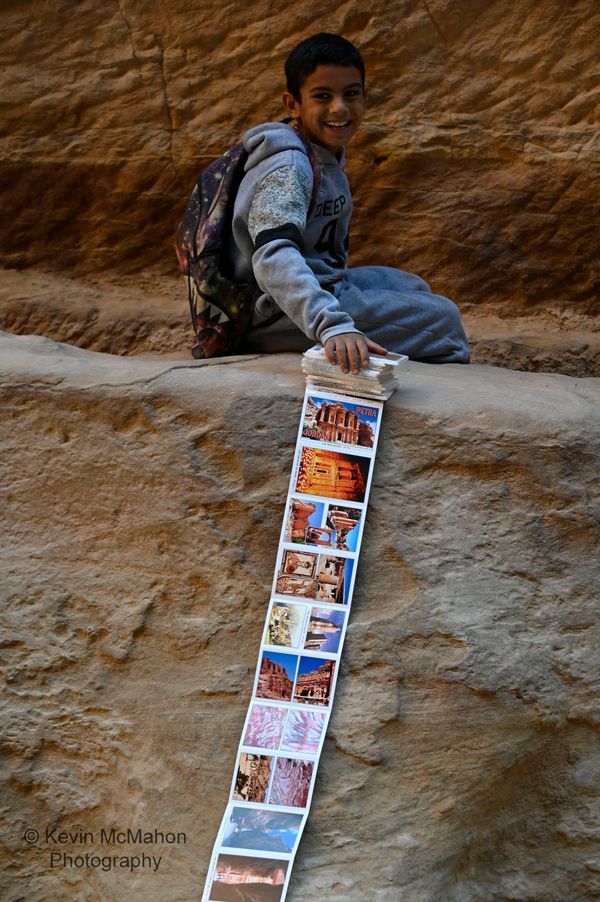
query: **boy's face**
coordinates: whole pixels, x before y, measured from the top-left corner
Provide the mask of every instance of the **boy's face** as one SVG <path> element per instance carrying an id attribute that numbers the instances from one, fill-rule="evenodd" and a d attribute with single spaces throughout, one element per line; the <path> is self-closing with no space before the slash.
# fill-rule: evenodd
<path id="1" fill-rule="evenodd" d="M 305 135 L 312 141 L 322 146 L 337 155 L 356 132 L 366 111 L 366 95 L 359 70 L 353 67 L 329 64 L 318 66 L 305 80 L 300 90 L 301 100 L 297 101 L 291 94 L 286 92 L 283 97 L 284 103 L 289 114 L 300 122 Z"/>

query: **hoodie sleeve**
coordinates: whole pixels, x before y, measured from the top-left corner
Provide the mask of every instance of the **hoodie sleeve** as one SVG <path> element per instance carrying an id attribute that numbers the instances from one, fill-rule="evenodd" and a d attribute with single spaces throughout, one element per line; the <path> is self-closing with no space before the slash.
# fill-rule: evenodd
<path id="1" fill-rule="evenodd" d="M 329 338 L 344 332 L 358 332 L 351 317 L 340 309 L 339 302 L 333 294 L 322 287 L 303 256 L 303 240 L 312 188 L 311 180 L 301 167 L 291 165 L 278 168 L 265 177 L 259 185 L 253 197 L 248 216 L 248 229 L 255 248 L 252 258 L 254 275 L 259 286 L 296 325 L 312 340 L 323 343 Z"/>

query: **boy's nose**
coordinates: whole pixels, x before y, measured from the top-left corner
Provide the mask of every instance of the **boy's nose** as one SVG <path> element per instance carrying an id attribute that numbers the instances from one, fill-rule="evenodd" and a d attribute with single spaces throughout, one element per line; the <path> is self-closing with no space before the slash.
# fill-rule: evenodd
<path id="1" fill-rule="evenodd" d="M 330 113 L 346 113 L 348 109 L 344 96 L 335 97 L 334 95 L 330 107 Z"/>

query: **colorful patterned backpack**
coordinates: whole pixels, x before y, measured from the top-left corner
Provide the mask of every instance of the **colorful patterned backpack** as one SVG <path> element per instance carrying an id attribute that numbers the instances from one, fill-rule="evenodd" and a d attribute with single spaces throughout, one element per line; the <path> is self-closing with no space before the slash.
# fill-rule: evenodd
<path id="1" fill-rule="evenodd" d="M 235 282 L 231 276 L 227 250 L 232 237 L 231 233 L 234 203 L 248 156 L 242 142 L 234 146 L 202 171 L 190 198 L 177 232 L 175 245 L 180 271 L 187 276 L 189 305 L 196 340 L 191 350 L 193 356 L 198 359 L 220 356 L 234 352 L 247 332 L 250 325 L 254 303 L 261 292 L 253 278 L 248 282 Z M 313 171 L 312 208 L 318 192 L 320 181 L 320 173 L 311 144 L 298 132 L 304 143 Z"/>

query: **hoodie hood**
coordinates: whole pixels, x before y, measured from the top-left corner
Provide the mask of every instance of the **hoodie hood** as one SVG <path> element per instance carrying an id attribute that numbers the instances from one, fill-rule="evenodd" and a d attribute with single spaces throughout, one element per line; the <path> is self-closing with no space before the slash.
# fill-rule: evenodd
<path id="1" fill-rule="evenodd" d="M 280 122 L 269 122 L 254 127 L 245 133 L 243 140 L 244 146 L 249 156 L 244 168 L 246 173 L 263 161 L 280 152 L 292 150 L 298 150 L 306 154 L 305 144 L 294 127 L 286 123 Z M 334 169 L 345 166 L 345 147 L 341 151 L 339 159 L 327 149 L 311 141 L 312 148 L 323 166 Z"/>
<path id="2" fill-rule="evenodd" d="M 272 155 L 288 150 L 298 150 L 306 154 L 304 143 L 293 127 L 285 123 L 279 122 L 269 122 L 257 126 L 247 131 L 242 142 L 249 156 L 245 166 L 247 172 Z"/>

